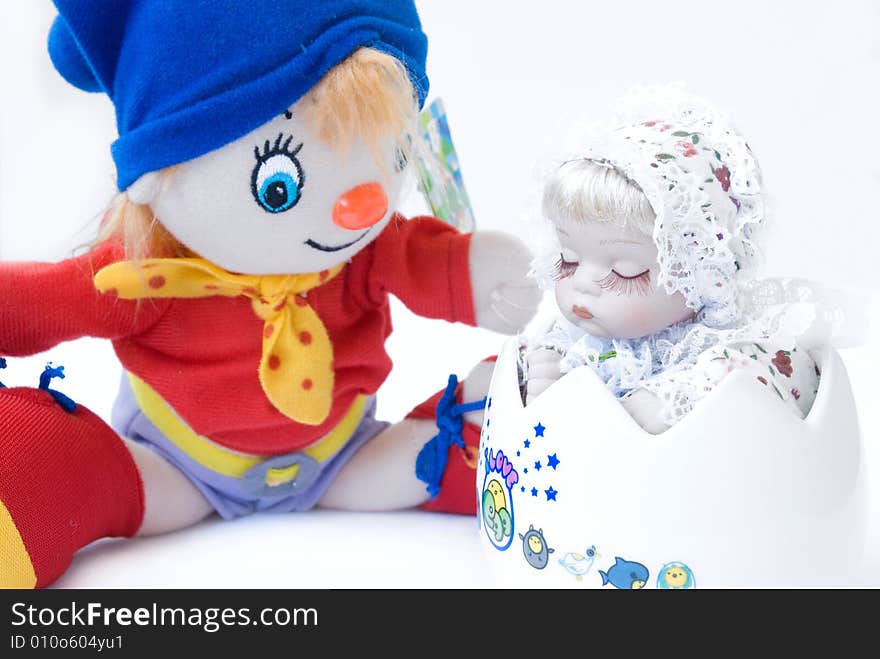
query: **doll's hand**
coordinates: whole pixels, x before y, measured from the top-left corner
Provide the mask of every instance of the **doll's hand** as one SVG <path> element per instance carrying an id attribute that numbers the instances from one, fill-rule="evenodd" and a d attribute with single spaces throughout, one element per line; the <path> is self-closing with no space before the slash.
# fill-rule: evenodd
<path id="1" fill-rule="evenodd" d="M 561 371 L 560 367 L 561 355 L 555 350 L 551 348 L 541 348 L 528 353 L 525 357 L 528 378 L 526 384 L 526 404 L 528 404 L 547 389 L 550 385 L 561 377 Z"/>
<path id="2" fill-rule="evenodd" d="M 527 247 L 515 237 L 499 232 L 476 232 L 471 237 L 469 263 L 477 326 L 506 334 L 512 334 L 522 330 L 535 313 L 542 296 L 536 282 L 528 277 L 532 256 Z"/>
<path id="3" fill-rule="evenodd" d="M 656 435 L 666 431 L 669 427 L 661 418 L 662 401 L 654 394 L 644 389 L 638 389 L 620 402 L 630 415 L 646 432 Z"/>

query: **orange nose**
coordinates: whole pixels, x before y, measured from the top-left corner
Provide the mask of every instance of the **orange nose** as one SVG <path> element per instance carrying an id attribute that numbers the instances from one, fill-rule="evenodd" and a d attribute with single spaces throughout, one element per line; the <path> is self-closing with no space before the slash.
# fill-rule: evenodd
<path id="1" fill-rule="evenodd" d="M 370 227 L 382 220 L 388 211 L 388 198 L 380 183 L 372 182 L 359 185 L 347 191 L 336 201 L 332 213 L 333 222 L 337 225 L 346 229 L 355 230 Z"/>

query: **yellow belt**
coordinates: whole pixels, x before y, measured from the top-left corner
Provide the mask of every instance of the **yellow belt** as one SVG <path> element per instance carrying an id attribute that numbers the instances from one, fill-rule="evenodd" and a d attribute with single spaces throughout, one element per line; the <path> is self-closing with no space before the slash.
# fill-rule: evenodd
<path id="1" fill-rule="evenodd" d="M 208 439 L 199 435 L 180 418 L 160 395 L 141 379 L 129 372 L 127 376 L 135 399 L 140 409 L 167 439 L 190 458 L 212 471 L 225 476 L 240 478 L 253 467 L 273 457 L 244 454 L 227 449 Z M 359 394 L 341 421 L 320 441 L 300 451 L 318 462 L 324 462 L 334 456 L 353 435 L 363 416 L 369 397 Z M 288 467 L 269 469 L 266 474 L 266 484 L 272 486 L 289 482 L 295 479 L 300 467 L 297 463 Z"/>

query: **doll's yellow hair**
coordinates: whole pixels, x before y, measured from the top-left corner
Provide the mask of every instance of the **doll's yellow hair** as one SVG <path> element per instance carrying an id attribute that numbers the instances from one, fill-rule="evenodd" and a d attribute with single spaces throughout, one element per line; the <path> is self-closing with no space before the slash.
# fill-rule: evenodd
<path id="1" fill-rule="evenodd" d="M 648 236 L 652 236 L 655 214 L 644 192 L 634 183 L 623 176 L 615 169 L 603 166 L 586 159 L 576 159 L 563 163 L 546 181 L 543 194 L 542 207 L 544 216 L 553 221 L 562 220 L 575 223 L 593 221 L 612 224 Z"/>
<path id="2" fill-rule="evenodd" d="M 409 150 L 409 141 L 417 120 L 418 110 L 417 96 L 406 70 L 398 60 L 385 53 L 367 48 L 361 48 L 330 71 L 305 97 L 304 118 L 311 131 L 324 142 L 344 153 L 357 138 L 364 141 L 381 166 L 390 161 L 388 150 L 390 137 L 396 146 L 405 152 Z"/>
<path id="3" fill-rule="evenodd" d="M 408 159 L 418 114 L 417 95 L 404 66 L 392 56 L 370 48 L 360 48 L 330 71 L 303 99 L 304 119 L 312 132 L 321 140 L 342 154 L 346 153 L 356 139 L 362 139 L 383 168 L 390 162 L 389 139 Z M 166 229 L 148 206 L 133 204 L 123 192 L 114 199 L 95 245 L 110 239 L 120 240 L 126 248 L 126 258 L 135 260 L 147 257 L 182 257 L 194 255 Z M 161 171 L 164 177 L 173 176 L 174 166 Z"/>

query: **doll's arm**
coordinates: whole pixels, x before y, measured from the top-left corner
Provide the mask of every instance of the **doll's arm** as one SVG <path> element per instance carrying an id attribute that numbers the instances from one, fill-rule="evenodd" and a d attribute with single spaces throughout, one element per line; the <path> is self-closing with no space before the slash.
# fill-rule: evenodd
<path id="1" fill-rule="evenodd" d="M 552 348 L 539 348 L 525 355 L 527 370 L 526 393 L 525 403 L 529 404 L 562 376 L 560 368 L 561 356 L 558 351 Z M 636 422 L 647 432 L 651 434 L 659 434 L 670 428 L 662 419 L 662 402 L 658 396 L 644 389 L 639 389 L 620 401 L 624 408 Z"/>
<path id="2" fill-rule="evenodd" d="M 463 234 L 434 218 L 423 217 L 407 220 L 396 217 L 372 246 L 371 294 L 390 292 L 399 298 L 414 312 L 423 316 L 467 323 L 498 331 L 511 332 L 518 330 L 532 317 L 540 298 L 537 286 L 525 280 L 531 258 L 527 249 L 517 239 L 498 233 Z"/>
<path id="3" fill-rule="evenodd" d="M 368 277 L 368 295 L 375 301 L 379 301 L 386 292 L 396 296 L 412 311 L 421 316 L 475 325 L 476 320 L 470 283 L 468 257 L 472 235 L 460 233 L 452 227 L 434 218 L 420 217 L 407 220 L 397 216 L 368 249 L 372 249 L 372 260 Z"/>
<path id="4" fill-rule="evenodd" d="M 29 355 L 46 350 L 62 342 L 86 336 L 116 339 L 135 334 L 147 328 L 156 321 L 167 306 L 167 301 L 155 302 L 147 299 L 140 303 L 122 300 L 98 293 L 93 284 L 93 275 L 101 268 L 122 256 L 118 247 L 107 242 L 86 255 L 56 263 L 0 263 L 0 355 Z"/>

